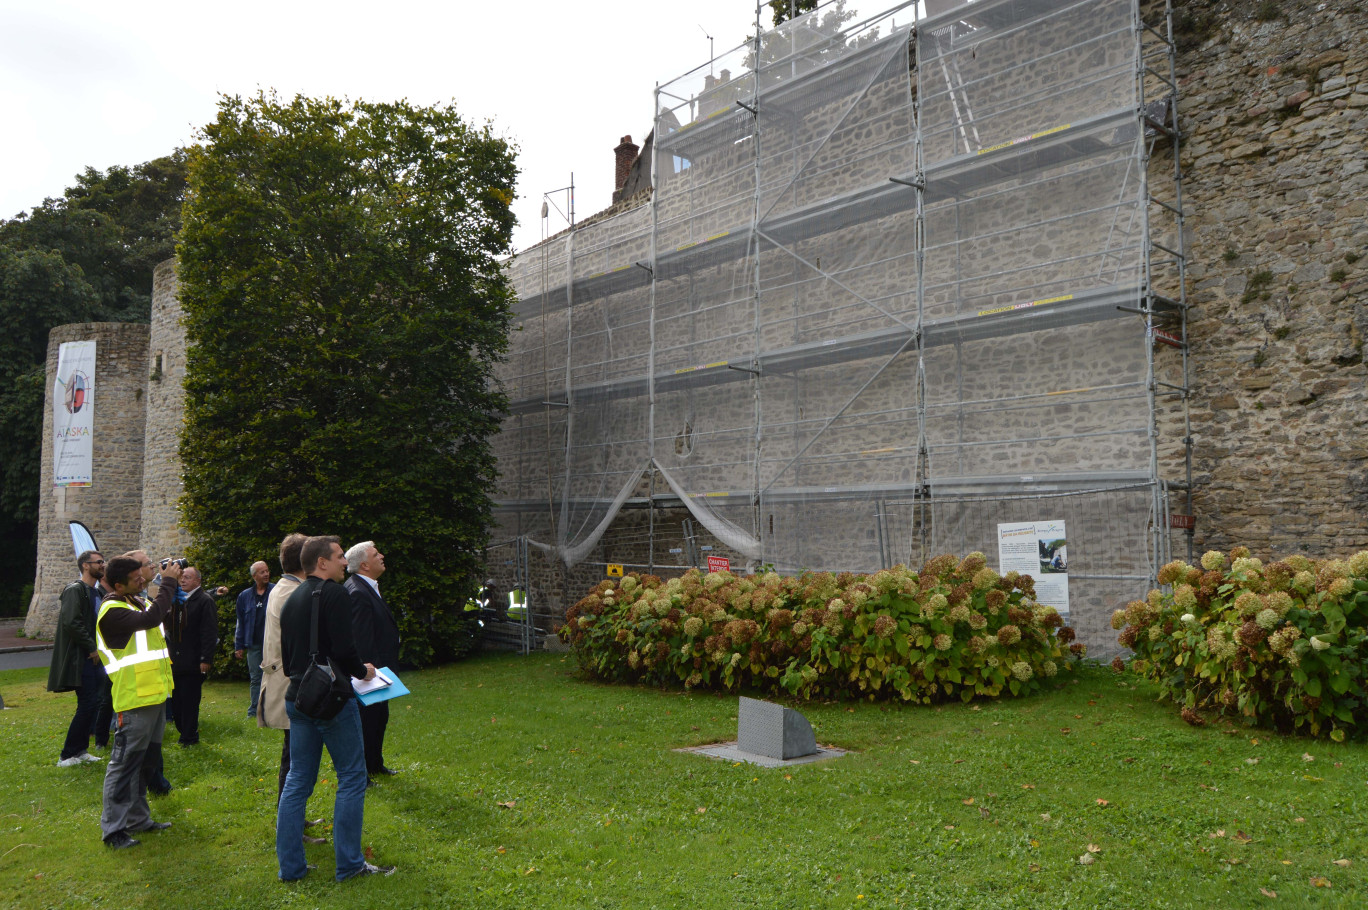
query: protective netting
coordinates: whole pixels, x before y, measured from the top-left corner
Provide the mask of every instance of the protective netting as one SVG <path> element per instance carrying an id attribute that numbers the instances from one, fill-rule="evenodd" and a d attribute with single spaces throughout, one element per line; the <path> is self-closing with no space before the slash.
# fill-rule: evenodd
<path id="1" fill-rule="evenodd" d="M 1072 612 L 1086 639 L 1103 646 L 1111 607 L 1138 595 L 1174 539 L 1166 524 L 1181 494 L 1160 488 L 1185 472 L 1182 446 L 1154 436 L 1182 438 L 1185 403 L 1161 390 L 1185 385 L 1185 363 L 1152 353 L 1153 319 L 1138 315 L 1152 291 L 1147 176 L 1146 78 L 1134 0 L 941 0 L 907 4 L 862 21 L 840 3 L 796 19 L 657 89 L 650 204 L 576 227 L 515 260 L 518 328 L 503 379 L 514 403 L 500 446 L 504 532 L 519 509 L 541 511 L 543 519 L 525 521 L 567 567 L 598 560 L 653 567 L 698 563 L 699 533 L 744 564 L 799 569 L 871 570 L 944 552 L 995 551 L 999 524 L 1058 519 L 1068 526 Z"/>

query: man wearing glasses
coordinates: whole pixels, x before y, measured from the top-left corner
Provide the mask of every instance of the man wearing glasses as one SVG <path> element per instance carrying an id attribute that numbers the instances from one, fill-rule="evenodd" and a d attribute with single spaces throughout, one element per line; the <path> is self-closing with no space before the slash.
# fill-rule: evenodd
<path id="1" fill-rule="evenodd" d="M 101 760 L 87 751 L 94 721 L 99 710 L 105 673 L 99 660 L 96 642 L 96 618 L 100 601 L 95 586 L 104 576 L 105 560 L 97 551 L 87 550 L 78 555 L 77 562 L 80 578 L 67 586 L 60 596 L 60 609 L 47 688 L 52 692 L 76 691 L 77 705 L 57 765 L 68 767 Z"/>

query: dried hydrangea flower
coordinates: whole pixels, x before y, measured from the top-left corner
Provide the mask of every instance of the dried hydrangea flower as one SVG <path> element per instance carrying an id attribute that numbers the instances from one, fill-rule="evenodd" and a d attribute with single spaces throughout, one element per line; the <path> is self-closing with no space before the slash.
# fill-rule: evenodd
<path id="1" fill-rule="evenodd" d="M 1113 612 L 1111 619 L 1111 628 L 1118 631 L 1127 625 L 1127 611 L 1123 609 L 1118 609 Z"/>
<path id="2" fill-rule="evenodd" d="M 1257 613 L 1255 617 L 1255 622 L 1262 628 L 1268 631 L 1272 631 L 1278 625 L 1281 620 L 1277 613 L 1271 609 L 1265 608 Z"/>
<path id="3" fill-rule="evenodd" d="M 1017 626 L 1008 624 L 998 630 L 997 637 L 999 643 L 1004 647 L 1009 647 L 1020 641 L 1021 637 L 1020 629 Z"/>
<path id="4" fill-rule="evenodd" d="M 700 634 L 704 626 L 702 619 L 696 616 L 690 616 L 684 623 L 684 628 L 685 634 L 691 637 L 695 637 Z"/>
<path id="5" fill-rule="evenodd" d="M 1201 558 L 1200 562 L 1203 568 L 1209 571 L 1221 571 L 1226 567 L 1226 556 L 1220 552 L 1215 550 L 1211 550 L 1206 552 Z"/>
<path id="6" fill-rule="evenodd" d="M 1041 665 L 1040 670 L 1042 675 L 1046 677 L 1054 677 L 1057 673 L 1057 666 L 1053 660 L 1046 660 Z"/>
<path id="7" fill-rule="evenodd" d="M 987 624 L 987 619 L 984 615 L 977 612 L 972 612 L 969 617 L 968 622 L 971 629 L 977 630 L 981 630 L 985 628 Z"/>
<path id="8" fill-rule="evenodd" d="M 1019 661 L 1012 664 L 1011 671 L 1014 677 L 1023 682 L 1028 681 L 1034 675 L 1030 665 L 1023 661 Z"/>
<path id="9" fill-rule="evenodd" d="M 949 650 L 953 643 L 952 637 L 947 634 L 942 633 L 935 636 L 933 640 L 933 646 L 939 651 L 944 651 Z"/>

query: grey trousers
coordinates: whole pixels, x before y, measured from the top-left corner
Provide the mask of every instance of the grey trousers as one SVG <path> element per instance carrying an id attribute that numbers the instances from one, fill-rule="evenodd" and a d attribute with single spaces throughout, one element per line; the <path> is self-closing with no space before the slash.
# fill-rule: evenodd
<path id="1" fill-rule="evenodd" d="M 166 720 L 164 703 L 117 712 L 117 728 L 103 786 L 102 838 L 106 839 L 120 831 L 134 832 L 149 826 L 152 822 L 142 766 L 150 745 L 162 743 Z"/>

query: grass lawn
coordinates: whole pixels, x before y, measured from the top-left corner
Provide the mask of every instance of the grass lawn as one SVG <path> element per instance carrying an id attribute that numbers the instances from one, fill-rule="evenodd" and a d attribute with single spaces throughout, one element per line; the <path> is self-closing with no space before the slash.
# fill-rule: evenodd
<path id="1" fill-rule="evenodd" d="M 736 698 L 606 686 L 579 679 L 572 657 L 488 654 L 456 665 L 405 675 L 413 694 L 393 704 L 386 760 L 402 772 L 368 793 L 364 839 L 377 861 L 400 866 L 394 876 L 335 884 L 331 845 L 307 848 L 319 870 L 297 885 L 277 882 L 272 833 L 280 733 L 259 730 L 245 717 L 246 683 L 207 683 L 200 746 L 182 751 L 168 733 L 167 772 L 176 790 L 153 801 L 154 817 L 176 825 L 128 851 L 103 848 L 98 827 L 103 763 L 62 770 L 55 765 L 75 696 L 45 693 L 46 669 L 0 672 L 5 746 L 0 753 L 0 907 L 330 908 L 485 907 L 529 908 L 1074 907 L 1368 907 L 1368 747 L 1293 740 L 1221 725 L 1190 728 L 1144 684 L 1106 669 L 1087 669 L 1045 696 L 933 708 L 862 703 L 805 705 L 819 739 L 857 752 L 830 762 L 773 771 L 677 753 L 674 748 L 735 738 Z M 309 814 L 331 817 L 332 780 L 327 760 Z"/>

